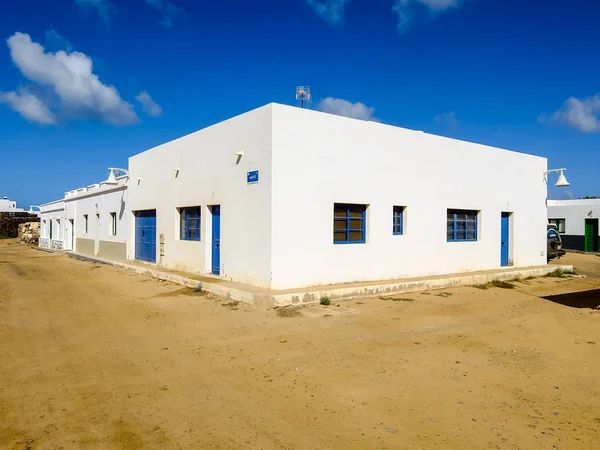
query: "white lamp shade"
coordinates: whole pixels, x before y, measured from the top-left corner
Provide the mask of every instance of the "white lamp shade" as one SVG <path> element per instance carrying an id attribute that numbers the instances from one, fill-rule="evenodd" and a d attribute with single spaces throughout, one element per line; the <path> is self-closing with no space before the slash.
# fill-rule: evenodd
<path id="1" fill-rule="evenodd" d="M 566 187 L 570 186 L 570 183 L 569 183 L 564 175 L 565 174 L 561 171 L 557 181 L 555 185 L 555 187 Z"/>
<path id="2" fill-rule="evenodd" d="M 35 213 L 32 207 L 31 206 L 28 212 L 28 214 L 35 214 Z"/>
<path id="3" fill-rule="evenodd" d="M 110 185 L 117 185 L 118 183 L 117 181 L 113 170 L 110 170 L 110 173 L 108 178 L 105 183 L 105 184 Z"/>

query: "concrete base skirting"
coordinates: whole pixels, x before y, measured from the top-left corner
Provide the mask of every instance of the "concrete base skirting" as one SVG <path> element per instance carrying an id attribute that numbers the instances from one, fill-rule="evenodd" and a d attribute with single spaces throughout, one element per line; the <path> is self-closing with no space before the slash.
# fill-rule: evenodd
<path id="1" fill-rule="evenodd" d="M 328 296 L 332 301 L 360 297 L 376 296 L 447 288 L 468 285 L 485 284 L 494 280 L 507 281 L 522 278 L 543 276 L 560 269 L 566 272 L 573 272 L 573 265 L 549 265 L 519 268 L 506 268 L 494 270 L 384 281 L 352 283 L 312 287 L 300 289 L 278 290 L 263 289 L 226 280 L 217 277 L 193 275 L 167 270 L 160 270 L 154 265 L 106 260 L 72 253 L 68 253 L 69 256 L 77 259 L 120 267 L 137 273 L 172 282 L 192 288 L 199 288 L 207 292 L 249 304 L 271 306 L 301 305 L 319 302 L 321 297 Z"/>

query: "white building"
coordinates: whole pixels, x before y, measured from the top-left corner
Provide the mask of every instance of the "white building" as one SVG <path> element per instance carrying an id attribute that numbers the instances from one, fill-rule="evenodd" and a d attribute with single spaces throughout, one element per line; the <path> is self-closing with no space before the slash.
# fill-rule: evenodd
<path id="1" fill-rule="evenodd" d="M 5 195 L 0 201 L 0 213 L 5 213 L 24 212 L 24 208 L 17 208 L 16 203 L 16 201 L 13 201 L 9 200 Z"/>
<path id="2" fill-rule="evenodd" d="M 195 273 L 212 273 L 231 280 L 267 288 L 280 289 L 349 282 L 399 278 L 500 268 L 508 265 L 520 267 L 546 264 L 546 185 L 543 180 L 547 159 L 390 126 L 275 104 L 270 104 L 129 158 L 128 210 L 132 212 L 127 257 Z"/>
<path id="3" fill-rule="evenodd" d="M 117 185 L 102 183 L 67 193 L 64 199 L 42 206 L 42 246 L 72 249 L 77 253 L 109 259 L 133 259 L 188 272 L 208 274 L 264 288 L 283 289 L 359 281 L 370 281 L 513 267 L 536 266 L 546 264 L 546 159 L 377 123 L 358 120 L 276 104 L 270 104 L 129 158 L 129 177 L 120 178 Z"/>
<path id="4" fill-rule="evenodd" d="M 563 244 L 563 248 L 593 252 L 599 252 L 599 237 L 600 199 L 579 199 L 575 200 L 548 200 L 548 221 L 557 225 Z"/>
<path id="5" fill-rule="evenodd" d="M 119 177 L 115 186 L 104 182 L 67 192 L 63 199 L 45 204 L 40 206 L 41 227 L 39 245 L 44 248 L 72 250 L 79 254 L 90 256 L 96 256 L 111 260 L 125 260 L 127 256 L 127 247 L 129 228 L 129 218 L 130 214 L 126 209 L 127 177 Z"/>

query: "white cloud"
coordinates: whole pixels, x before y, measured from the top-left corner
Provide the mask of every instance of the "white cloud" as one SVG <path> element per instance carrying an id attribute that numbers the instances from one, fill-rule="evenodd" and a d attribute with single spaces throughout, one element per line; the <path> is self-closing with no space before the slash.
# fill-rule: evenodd
<path id="1" fill-rule="evenodd" d="M 71 53 L 73 47 L 69 41 L 57 32 L 54 28 L 49 28 L 45 33 L 45 43 L 46 47 L 50 50 L 64 50 Z"/>
<path id="2" fill-rule="evenodd" d="M 162 110 L 161 106 L 156 103 L 147 92 L 143 91 L 135 98 L 142 106 L 144 113 L 150 116 L 155 117 L 162 115 Z"/>
<path id="3" fill-rule="evenodd" d="M 428 12 L 433 18 L 436 15 L 454 8 L 462 6 L 463 0 L 395 0 L 395 4 L 392 9 L 396 14 L 398 18 L 398 29 L 402 32 L 407 32 L 415 18 L 415 13 L 422 12 Z"/>
<path id="4" fill-rule="evenodd" d="M 80 119 L 97 119 L 111 124 L 122 125 L 138 122 L 138 118 L 132 105 L 121 99 L 116 87 L 103 84 L 92 71 L 92 60 L 86 55 L 80 52 L 71 52 L 59 51 L 55 53 L 45 51 L 41 45 L 32 41 L 29 35 L 17 32 L 7 40 L 13 62 L 27 79 L 54 95 L 57 105 L 62 115 Z M 44 103 L 48 110 L 48 104 Z"/>
<path id="5" fill-rule="evenodd" d="M 26 119 L 37 124 L 48 125 L 52 125 L 57 123 L 55 116 L 41 100 L 33 94 L 23 90 L 18 91 L 20 92 L 0 92 L 0 103 L 6 103 L 10 108 L 19 113 Z"/>
<path id="6" fill-rule="evenodd" d="M 459 122 L 455 112 L 447 112 L 449 113 L 444 113 L 439 115 L 434 118 L 434 121 L 439 124 L 444 125 L 450 128 L 455 128 L 458 126 Z"/>
<path id="7" fill-rule="evenodd" d="M 368 107 L 364 104 L 359 102 L 353 103 L 346 100 L 327 97 L 319 102 L 318 109 L 324 112 L 362 120 L 370 120 L 374 121 L 378 120 L 374 116 L 375 109 L 371 107 Z"/>
<path id="8" fill-rule="evenodd" d="M 436 15 L 454 8 L 459 8 L 464 2 L 464 0 L 392 0 L 394 4 L 392 8 L 398 19 L 398 29 L 403 32 L 407 31 L 411 26 L 417 14 L 428 13 L 430 17 L 435 17 Z M 314 11 L 318 15 L 331 24 L 336 25 L 343 21 L 346 7 L 352 0 L 304 0 Z M 145 0 L 150 3 L 160 2 L 163 0 Z"/>
<path id="9" fill-rule="evenodd" d="M 168 28 L 173 27 L 173 19 L 179 14 L 183 13 L 183 9 L 179 7 L 174 5 L 166 0 L 145 0 L 147 4 L 157 10 L 162 12 L 164 16 L 162 21 L 159 22 L 159 24 Z"/>
<path id="10" fill-rule="evenodd" d="M 550 119 L 553 121 L 560 122 L 586 133 L 600 132 L 600 94 L 596 94 L 595 96 L 579 99 L 572 97 L 565 101 L 561 109 L 554 113 Z M 546 121 L 545 117 L 541 116 L 539 121 Z"/>
<path id="11" fill-rule="evenodd" d="M 351 0 L 306 0 L 306 2 L 314 11 L 318 15 L 331 24 L 338 24 L 343 20 L 346 6 Z"/>
<path id="12" fill-rule="evenodd" d="M 109 17 L 110 13 L 115 10 L 114 5 L 108 0 L 74 0 L 77 5 L 86 10 L 95 9 L 104 22 L 108 22 Z"/>

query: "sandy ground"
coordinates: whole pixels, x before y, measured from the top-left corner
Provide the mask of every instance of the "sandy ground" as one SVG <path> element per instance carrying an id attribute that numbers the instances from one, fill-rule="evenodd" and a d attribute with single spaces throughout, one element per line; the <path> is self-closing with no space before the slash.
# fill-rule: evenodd
<path id="1" fill-rule="evenodd" d="M 367 449 L 524 449 L 541 448 L 584 449 L 600 448 L 600 313 L 560 305 L 532 295 L 600 287 L 600 279 L 540 279 L 518 284 L 517 290 L 467 287 L 398 296 L 392 299 L 367 298 L 326 307 L 318 306 L 303 309 L 298 317 L 279 317 L 276 311 L 234 304 L 139 275 L 31 249 L 0 240 L 0 449 Z M 588 255 L 570 255 L 560 260 L 600 274 L 600 258 Z"/>

